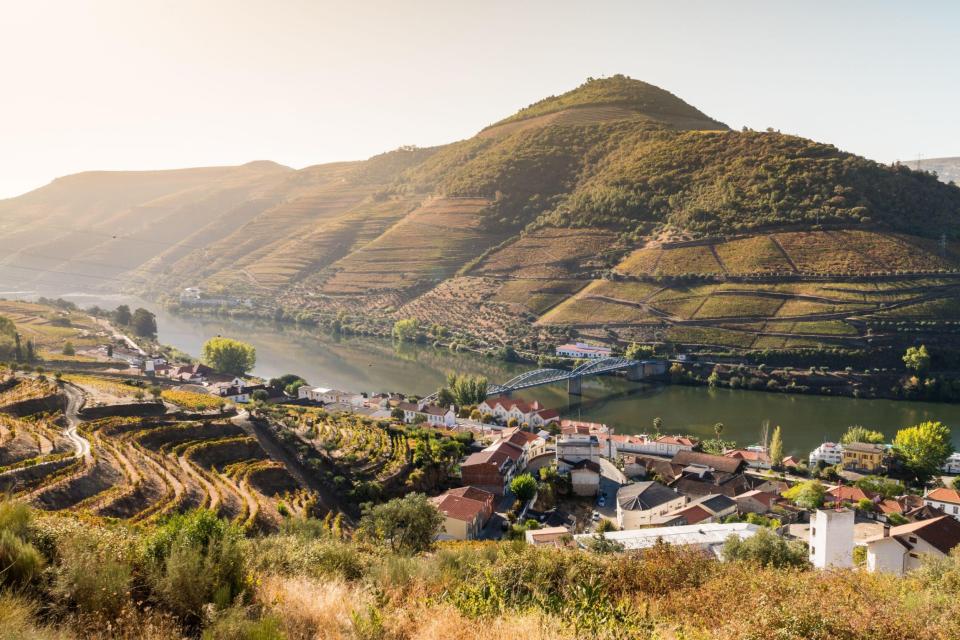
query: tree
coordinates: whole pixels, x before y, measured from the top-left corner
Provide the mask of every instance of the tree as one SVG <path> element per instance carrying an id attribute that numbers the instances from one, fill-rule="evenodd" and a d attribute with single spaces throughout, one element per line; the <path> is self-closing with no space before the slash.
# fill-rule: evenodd
<path id="1" fill-rule="evenodd" d="M 411 341 L 415 340 L 419 332 L 419 321 L 413 317 L 396 321 L 393 327 L 392 334 L 395 339 L 402 341 Z"/>
<path id="2" fill-rule="evenodd" d="M 771 464 L 776 467 L 780 467 L 784 457 L 784 450 L 781 432 L 781 428 L 778 424 L 775 428 L 771 437 L 770 446 L 770 454 Z"/>
<path id="3" fill-rule="evenodd" d="M 661 417 L 654 417 L 652 423 L 654 435 L 655 437 L 659 437 L 662 432 L 663 421 Z"/>
<path id="4" fill-rule="evenodd" d="M 255 389 L 251 395 L 251 399 L 257 402 L 264 402 L 269 399 L 269 392 L 264 389 Z"/>
<path id="5" fill-rule="evenodd" d="M 75 356 L 76 352 L 75 348 L 72 342 L 68 341 L 64 344 L 62 351 L 63 355 L 70 356 Z"/>
<path id="6" fill-rule="evenodd" d="M 783 496 L 787 499 L 795 503 L 799 507 L 807 509 L 815 509 L 821 506 L 826 492 L 825 487 L 817 480 L 809 480 L 797 484 L 783 492 Z"/>
<path id="7" fill-rule="evenodd" d="M 624 356 L 629 359 L 638 360 L 642 360 L 652 358 L 654 354 L 654 346 L 646 345 L 635 343 L 631 343 L 624 352 Z"/>
<path id="8" fill-rule="evenodd" d="M 459 375 L 451 372 L 447 374 L 447 385 L 441 388 L 438 400 L 442 407 L 451 404 L 455 404 L 459 406 L 465 406 L 478 404 L 484 401 L 487 395 L 488 381 L 486 377 L 480 376 Z M 441 402 L 439 397 L 443 398 L 447 401 Z"/>
<path id="9" fill-rule="evenodd" d="M 155 402 L 159 402 L 162 395 L 162 390 L 160 386 L 156 385 L 152 385 L 149 390 Z"/>
<path id="10" fill-rule="evenodd" d="M 919 347 L 911 347 L 907 349 L 902 359 L 907 368 L 916 372 L 921 375 L 929 370 L 931 358 L 924 344 Z"/>
<path id="11" fill-rule="evenodd" d="M 156 335 L 157 331 L 156 317 L 153 313 L 143 308 L 139 308 L 134 311 L 130 324 L 135 334 L 142 337 L 152 337 Z"/>
<path id="12" fill-rule="evenodd" d="M 922 482 L 937 474 L 946 460 L 954 451 L 951 439 L 950 429 L 940 422 L 927 421 L 898 431 L 893 443 L 895 449 L 903 459 L 906 467 Z"/>
<path id="13" fill-rule="evenodd" d="M 905 494 L 905 489 L 903 485 L 897 481 L 882 477 L 876 476 L 865 476 L 855 481 L 855 486 L 869 492 L 879 494 L 885 498 L 893 498 Z"/>
<path id="14" fill-rule="evenodd" d="M 855 425 L 850 427 L 841 437 L 840 444 L 862 443 L 875 444 L 881 444 L 885 441 L 885 437 L 882 433 L 872 430 L 860 425 Z"/>
<path id="15" fill-rule="evenodd" d="M 132 315 L 129 306 L 125 305 L 120 305 L 115 309 L 113 316 L 114 320 L 118 325 L 125 326 L 131 325 Z"/>
<path id="16" fill-rule="evenodd" d="M 426 550 L 432 545 L 435 535 L 439 532 L 443 518 L 437 509 L 429 502 L 423 493 L 411 493 L 401 498 L 397 498 L 375 506 L 366 504 L 357 530 L 360 535 L 374 541 L 388 545 L 393 552 L 413 554 Z"/>
<path id="17" fill-rule="evenodd" d="M 722 554 L 725 561 L 730 562 L 741 562 L 776 568 L 796 567 L 800 568 L 808 566 L 808 555 L 803 543 L 789 542 L 767 528 L 761 528 L 751 537 L 743 539 L 732 533 L 725 541 Z"/>
<path id="18" fill-rule="evenodd" d="M 537 483 L 531 474 L 525 473 L 517 476 L 510 482 L 510 490 L 523 504 L 532 499 L 537 492 Z"/>
<path id="19" fill-rule="evenodd" d="M 614 531 L 618 531 L 617 525 L 611 520 L 607 518 L 601 518 L 596 527 L 595 530 L 598 533 L 605 533 Z"/>
<path id="20" fill-rule="evenodd" d="M 403 409 L 399 407 L 394 407 L 391 411 L 391 417 L 396 420 L 403 421 L 405 417 L 405 414 Z"/>
<path id="21" fill-rule="evenodd" d="M 254 368 L 256 361 L 256 352 L 254 347 L 246 343 L 223 337 L 215 337 L 207 341 L 202 348 L 202 355 L 204 362 L 220 373 L 241 376 Z"/>

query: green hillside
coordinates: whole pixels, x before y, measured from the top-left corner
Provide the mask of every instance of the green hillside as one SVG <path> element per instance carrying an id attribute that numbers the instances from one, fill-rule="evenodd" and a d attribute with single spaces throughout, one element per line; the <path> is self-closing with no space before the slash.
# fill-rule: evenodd
<path id="1" fill-rule="evenodd" d="M 253 315 L 292 317 L 386 335 L 397 318 L 413 317 L 446 327 L 456 341 L 482 348 L 517 347 L 549 353 L 551 345 L 576 335 L 622 346 L 632 341 L 677 343 L 708 351 L 894 348 L 920 340 L 955 350 L 960 257 L 960 188 L 903 165 L 886 166 L 822 143 L 776 132 L 732 131 L 665 90 L 622 76 L 590 80 L 570 92 L 542 100 L 465 140 L 426 149 L 404 147 L 361 162 L 327 164 L 295 170 L 268 163 L 175 172 L 91 173 L 60 179 L 42 190 L 0 203 L 0 243 L 7 264 L 23 269 L 4 285 L 17 288 L 79 272 L 78 285 L 125 288 L 171 300 L 183 286 L 198 286 L 212 295 L 251 299 Z"/>

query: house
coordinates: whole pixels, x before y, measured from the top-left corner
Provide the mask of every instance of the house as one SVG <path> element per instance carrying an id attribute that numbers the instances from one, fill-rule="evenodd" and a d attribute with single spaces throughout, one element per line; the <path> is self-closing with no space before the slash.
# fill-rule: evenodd
<path id="1" fill-rule="evenodd" d="M 476 539 L 493 513 L 494 494 L 474 487 L 467 487 L 457 490 L 452 490 L 430 500 L 444 517 L 443 530 L 446 538 L 459 540 L 469 540 Z"/>
<path id="2" fill-rule="evenodd" d="M 954 475 L 960 475 L 960 452 L 955 452 L 950 455 L 942 467 L 942 471 L 947 474 Z"/>
<path id="3" fill-rule="evenodd" d="M 555 409 L 546 409 L 538 401 L 528 402 L 503 396 L 489 398 L 480 403 L 477 407 L 481 414 L 490 415 L 503 423 L 508 423 L 511 419 L 516 420 L 518 425 L 527 425 L 532 427 L 541 428 L 551 423 L 559 422 L 559 412 Z"/>
<path id="4" fill-rule="evenodd" d="M 864 490 L 856 486 L 848 485 L 829 486 L 824 495 L 824 506 L 832 506 L 838 503 L 842 505 L 852 505 L 856 506 L 861 500 L 868 500 L 874 503 L 880 502 L 879 494 Z"/>
<path id="5" fill-rule="evenodd" d="M 622 486 L 618 491 L 616 497 L 618 526 L 622 529 L 634 529 L 651 524 L 654 519 L 677 510 L 687 503 L 687 497 L 659 483 L 652 481 L 646 481 Z"/>
<path id="6" fill-rule="evenodd" d="M 322 387 L 311 387 L 304 385 L 298 389 L 298 398 L 307 400 L 324 404 L 343 403 L 348 403 L 352 394 L 334 389 Z"/>
<path id="7" fill-rule="evenodd" d="M 482 451 L 471 454 L 461 465 L 461 474 L 463 485 L 472 486 L 497 495 L 503 495 L 506 487 L 518 470 L 517 463 L 522 454 L 522 450 L 509 442 L 489 446 Z"/>
<path id="8" fill-rule="evenodd" d="M 520 455 L 515 458 L 517 469 L 524 469 L 529 459 L 546 452 L 546 441 L 542 436 L 525 431 L 518 428 L 509 428 L 503 430 L 497 439 L 487 449 L 496 449 L 507 444 L 511 445 L 511 452 L 514 447 L 520 449 Z"/>
<path id="9" fill-rule="evenodd" d="M 615 441 L 618 453 L 648 454 L 671 457 L 680 451 L 691 451 L 699 445 L 698 440 L 684 436 L 677 436 L 665 435 L 654 438 L 642 435 L 607 436 Z M 605 436 L 601 434 L 599 438 L 603 441 Z"/>
<path id="10" fill-rule="evenodd" d="M 771 461 L 768 453 L 760 448 L 747 448 L 745 449 L 733 449 L 725 452 L 723 456 L 731 458 L 740 459 L 746 462 L 748 468 L 761 469 L 771 469 Z"/>
<path id="11" fill-rule="evenodd" d="M 571 545 L 573 539 L 568 528 L 561 526 L 553 526 L 540 529 L 526 530 L 525 535 L 526 543 L 535 546 L 549 546 L 562 547 Z"/>
<path id="12" fill-rule="evenodd" d="M 932 490 L 923 497 L 923 502 L 925 506 L 940 510 L 960 521 L 960 491 L 941 487 Z"/>
<path id="13" fill-rule="evenodd" d="M 661 517 L 654 518 L 651 524 L 655 526 L 679 526 L 706 523 L 720 522 L 724 518 L 737 513 L 737 502 L 730 497 L 719 494 L 711 494 L 692 501 L 680 508 Z"/>
<path id="14" fill-rule="evenodd" d="M 171 373 L 171 377 L 185 382 L 200 383 L 204 381 L 210 376 L 214 374 L 214 370 L 204 364 L 192 364 L 174 368 Z"/>
<path id="15" fill-rule="evenodd" d="M 263 384 L 253 383 L 238 377 L 236 377 L 230 381 L 226 382 L 213 383 L 209 386 L 209 390 L 212 394 L 236 403 L 245 403 L 250 401 L 254 392 L 258 390 L 268 391 L 267 386 Z"/>
<path id="16" fill-rule="evenodd" d="M 558 436 L 556 444 L 556 460 L 564 460 L 570 463 L 574 463 L 586 459 L 595 462 L 599 462 L 600 457 L 615 458 L 617 451 L 612 441 L 606 440 L 603 447 L 597 435 L 571 434 Z"/>
<path id="17" fill-rule="evenodd" d="M 419 421 L 437 428 L 450 428 L 456 425 L 456 414 L 455 407 L 451 405 L 445 408 L 437 405 L 432 405 L 421 401 L 416 403 L 406 402 L 401 402 L 397 404 L 397 408 L 401 409 L 404 414 L 403 421 L 408 424 L 413 424 Z"/>
<path id="18" fill-rule="evenodd" d="M 883 445 L 866 443 L 850 443 L 843 446 L 842 459 L 843 469 L 873 473 L 884 471 L 884 462 L 886 455 L 886 449 Z"/>
<path id="19" fill-rule="evenodd" d="M 754 489 L 734 496 L 738 512 L 742 514 L 749 513 L 755 513 L 761 515 L 771 512 L 781 499 L 778 494 L 771 492 Z"/>
<path id="20" fill-rule="evenodd" d="M 668 484 L 680 493 L 693 497 L 719 493 L 732 497 L 750 489 L 749 483 L 744 474 L 746 462 L 739 458 L 720 456 L 693 451 L 679 451 L 670 461 L 674 477 Z"/>
<path id="21" fill-rule="evenodd" d="M 587 343 L 578 342 L 561 345 L 556 348 L 556 355 L 562 357 L 567 357 L 581 359 L 599 359 L 608 358 L 612 355 L 612 350 L 606 347 L 587 344 Z"/>
<path id="22" fill-rule="evenodd" d="M 817 466 L 821 461 L 828 466 L 832 466 L 843 463 L 843 445 L 831 442 L 825 442 L 809 453 L 808 464 L 811 469 Z"/>
<path id="23" fill-rule="evenodd" d="M 878 571 L 901 575 L 921 567 L 924 557 L 941 558 L 945 557 L 960 544 L 960 522 L 948 516 L 940 517 L 911 523 L 891 528 L 885 527 L 882 535 L 866 540 L 867 554 L 867 569 L 872 572 Z"/>
<path id="24" fill-rule="evenodd" d="M 572 489 L 575 495 L 582 496 L 594 496 L 598 494 L 599 490 L 601 474 L 601 468 L 598 463 L 588 459 L 584 459 L 574 463 L 569 463 L 563 459 L 558 462 L 558 468 L 561 473 L 569 473 Z"/>
<path id="25" fill-rule="evenodd" d="M 721 557 L 724 544 L 731 535 L 743 540 L 752 537 L 762 528 L 758 525 L 745 523 L 713 523 L 682 526 L 648 528 L 608 532 L 604 534 L 606 539 L 623 545 L 625 551 L 643 550 L 660 543 L 698 548 Z M 579 546 L 586 548 L 595 537 L 591 534 L 582 534 L 573 537 Z"/>

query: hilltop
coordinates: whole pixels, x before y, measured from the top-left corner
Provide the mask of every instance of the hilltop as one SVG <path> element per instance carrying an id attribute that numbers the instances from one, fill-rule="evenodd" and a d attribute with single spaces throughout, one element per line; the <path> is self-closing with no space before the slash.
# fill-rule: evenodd
<path id="1" fill-rule="evenodd" d="M 175 301 L 181 288 L 195 285 L 227 306 L 249 298 L 243 312 L 383 334 L 401 317 L 446 327 L 448 340 L 478 348 L 497 348 L 507 343 L 530 352 L 550 353 L 550 345 L 577 335 L 623 346 L 633 341 L 674 343 L 709 352 L 836 350 L 851 353 L 868 346 L 897 348 L 921 339 L 947 350 L 955 350 L 960 278 L 960 189 L 903 165 L 883 165 L 825 144 L 773 131 L 734 131 L 665 90 L 622 76 L 590 80 L 570 92 L 544 99 L 462 141 L 425 149 L 407 146 L 360 162 L 319 165 L 297 171 L 269 163 L 176 172 L 81 174 L 0 204 L 0 248 L 7 251 L 6 263 L 45 271 L 17 273 L 55 281 L 74 271 L 77 284 L 127 288 Z"/>

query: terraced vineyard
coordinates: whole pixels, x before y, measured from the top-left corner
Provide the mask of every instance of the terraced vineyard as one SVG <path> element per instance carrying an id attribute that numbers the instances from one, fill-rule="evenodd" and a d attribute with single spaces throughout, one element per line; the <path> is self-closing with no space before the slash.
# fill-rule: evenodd
<path id="1" fill-rule="evenodd" d="M 316 497 L 296 481 L 281 462 L 271 460 L 258 441 L 229 419 L 213 416 L 184 421 L 168 417 L 108 417 L 79 423 L 79 436 L 72 436 L 63 428 L 79 419 L 64 415 L 65 393 L 75 393 L 48 381 L 32 378 L 18 378 L 0 396 L 0 440 L 0 489 L 46 511 L 68 511 L 92 516 L 144 523 L 199 507 L 207 507 L 247 528 L 260 531 L 277 529 L 285 514 L 306 514 L 316 508 Z M 34 412 L 25 402 L 51 401 L 58 407 L 54 411 Z M 90 443 L 88 453 L 81 443 Z"/>

